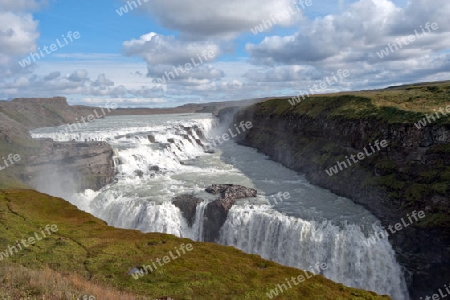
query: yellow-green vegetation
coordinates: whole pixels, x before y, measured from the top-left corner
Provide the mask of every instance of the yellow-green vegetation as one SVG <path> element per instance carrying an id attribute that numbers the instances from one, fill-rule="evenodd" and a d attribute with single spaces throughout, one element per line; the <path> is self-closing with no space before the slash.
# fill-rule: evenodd
<path id="1" fill-rule="evenodd" d="M 14 292 L 20 291 L 29 296 L 21 299 L 42 299 L 42 295 L 50 295 L 52 289 L 60 290 L 67 286 L 67 293 L 60 298 L 56 297 L 51 299 L 65 299 L 78 292 L 86 295 L 95 290 L 102 295 L 93 295 L 100 299 L 117 299 L 107 297 L 102 291 L 110 290 L 127 292 L 126 296 L 141 295 L 153 299 L 164 296 L 169 296 L 175 299 L 266 299 L 266 293 L 287 278 L 303 274 L 300 270 L 283 266 L 263 259 L 256 255 L 250 255 L 233 248 L 210 243 L 201 243 L 164 234 L 154 233 L 145 234 L 138 231 L 118 229 L 108 226 L 102 221 L 86 213 L 82 212 L 66 201 L 30 190 L 1 190 L 0 195 L 0 253 L 10 245 L 16 245 L 17 241 L 31 237 L 47 225 L 55 224 L 58 228 L 57 232 L 0 262 L 0 288 L 5 299 Z M 282 293 L 277 299 L 390 299 L 386 296 L 378 296 L 374 293 L 345 287 L 318 275 Z M 155 271 L 137 280 L 126 274 L 133 267 L 138 267 L 165 256 L 183 243 L 193 244 L 193 250 L 166 264 Z M 6 274 L 12 267 L 24 272 L 24 277 Z M 54 285 L 36 279 L 41 277 L 47 278 L 54 276 Z"/>
<path id="2" fill-rule="evenodd" d="M 323 95 L 313 95 L 304 99 L 300 98 L 301 102 L 293 106 L 289 103 L 288 98 L 279 98 L 270 100 L 256 105 L 264 112 L 268 112 L 276 114 L 281 114 L 289 112 L 296 114 L 307 115 L 315 117 L 321 114 L 326 114 L 330 116 L 340 116 L 351 119 L 360 118 L 368 119 L 373 118 L 391 123 L 400 123 L 415 122 L 424 117 L 424 113 L 431 113 L 450 104 L 450 82 L 422 85 L 422 84 L 390 89 L 370 91 L 336 93 Z M 436 123 L 450 123 L 450 118 L 441 117 Z"/>
<path id="3" fill-rule="evenodd" d="M 82 299 L 81 295 L 85 296 L 102 295 L 95 299 L 120 300 L 134 300 L 138 299 L 153 300 L 148 297 L 136 295 L 132 293 L 121 292 L 107 287 L 87 279 L 80 275 L 74 274 L 63 274 L 48 268 L 37 270 L 33 270 L 22 266 L 16 263 L 2 262 L 0 265 L 0 283 L 1 281 L 0 299 L 5 300 L 30 299 Z"/>

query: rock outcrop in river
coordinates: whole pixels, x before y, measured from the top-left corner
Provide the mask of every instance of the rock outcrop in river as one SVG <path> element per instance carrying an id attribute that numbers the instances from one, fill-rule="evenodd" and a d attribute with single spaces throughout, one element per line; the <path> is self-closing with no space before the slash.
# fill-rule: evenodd
<path id="1" fill-rule="evenodd" d="M 220 229 L 227 219 L 228 212 L 238 199 L 241 199 L 249 197 L 256 197 L 257 191 L 240 185 L 224 184 L 215 184 L 205 189 L 206 192 L 213 194 L 220 194 L 220 197 L 214 201 L 208 203 L 205 210 L 204 231 L 204 241 L 214 242 L 219 236 Z"/>
<path id="2" fill-rule="evenodd" d="M 204 216 L 203 235 L 204 241 L 211 242 L 215 242 L 219 235 L 220 229 L 227 219 L 228 212 L 237 200 L 250 197 L 255 197 L 257 194 L 257 190 L 238 185 L 230 184 L 213 184 L 205 189 L 206 192 L 216 195 L 220 195 L 220 197 L 206 205 Z M 172 203 L 180 209 L 183 215 L 191 227 L 195 217 L 197 205 L 204 200 L 190 195 L 180 195 L 173 199 Z"/>
<path id="3" fill-rule="evenodd" d="M 189 226 L 192 226 L 195 219 L 197 205 L 203 201 L 205 201 L 201 199 L 192 195 L 187 194 L 183 194 L 178 196 L 173 199 L 172 203 L 179 208 L 182 213 L 183 217 L 188 221 Z"/>

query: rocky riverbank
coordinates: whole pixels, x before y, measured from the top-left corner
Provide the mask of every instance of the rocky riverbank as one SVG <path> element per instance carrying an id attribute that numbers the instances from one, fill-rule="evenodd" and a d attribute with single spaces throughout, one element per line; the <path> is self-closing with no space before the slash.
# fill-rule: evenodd
<path id="1" fill-rule="evenodd" d="M 366 96 L 342 95 L 326 97 L 314 97 L 307 99 L 296 107 L 291 106 L 286 99 L 276 99 L 252 106 L 237 113 L 234 122 L 251 121 L 254 126 L 240 143 L 259 150 L 287 167 L 305 174 L 312 183 L 331 190 L 337 194 L 348 197 L 357 203 L 362 204 L 382 221 L 383 226 L 393 225 L 413 211 L 425 211 L 427 218 L 391 235 L 390 240 L 397 254 L 398 261 L 405 269 L 405 276 L 413 299 L 432 293 L 450 281 L 450 260 L 449 217 L 450 200 L 448 196 L 450 177 L 450 125 L 441 121 L 420 129 L 415 126 L 413 121 L 425 117 L 421 112 L 404 111 L 388 107 L 375 107 L 373 100 Z M 390 142 L 388 147 L 331 176 L 325 172 L 339 161 L 343 161 L 360 152 L 372 142 L 385 139 Z M 221 120 L 229 120 L 231 109 L 226 109 L 219 113 Z M 426 93 L 428 87 L 421 87 Z"/>

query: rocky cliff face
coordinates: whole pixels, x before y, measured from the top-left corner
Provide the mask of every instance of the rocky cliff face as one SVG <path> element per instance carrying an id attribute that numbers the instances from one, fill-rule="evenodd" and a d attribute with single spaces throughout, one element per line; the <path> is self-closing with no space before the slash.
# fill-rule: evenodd
<path id="1" fill-rule="evenodd" d="M 280 112 L 275 105 L 271 106 L 258 104 L 238 113 L 234 121 L 252 121 L 253 127 L 241 143 L 255 148 L 291 169 L 304 173 L 312 183 L 330 190 L 363 205 L 379 218 L 385 228 L 398 222 L 410 212 L 423 210 L 426 214 L 424 221 L 413 225 L 391 235 L 390 240 L 397 254 L 399 262 L 405 269 L 405 274 L 413 298 L 433 293 L 450 281 L 450 250 L 449 217 L 450 200 L 448 196 L 450 177 L 450 125 L 430 125 L 419 130 L 413 124 L 395 123 L 387 123 L 376 117 L 352 118 L 332 114 L 329 110 L 314 115 L 297 113 L 287 110 Z M 387 140 L 390 146 L 331 176 L 324 171 L 353 154 L 356 155 L 376 140 Z M 218 114 L 224 120 L 227 111 Z"/>
<path id="2" fill-rule="evenodd" d="M 113 182 L 115 173 L 113 158 L 113 152 L 111 148 L 108 144 L 100 142 L 81 143 L 44 141 L 39 154 L 29 157 L 26 167 L 26 174 L 23 179 L 32 186 L 42 191 L 57 194 L 60 192 L 80 192 L 89 189 L 98 190 L 104 186 Z"/>

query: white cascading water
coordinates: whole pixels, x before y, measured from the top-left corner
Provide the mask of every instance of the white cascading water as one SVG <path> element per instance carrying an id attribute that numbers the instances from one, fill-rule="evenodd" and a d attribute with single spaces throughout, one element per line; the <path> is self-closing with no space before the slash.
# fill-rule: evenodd
<path id="1" fill-rule="evenodd" d="M 388 294 L 394 299 L 404 299 L 406 288 L 401 271 L 395 259 L 395 253 L 387 240 L 380 241 L 374 245 L 368 245 L 364 243 L 366 238 L 358 225 L 346 225 L 342 228 L 326 222 L 309 222 L 298 218 L 290 217 L 274 211 L 269 207 L 252 207 L 247 206 L 234 206 L 230 211 L 226 222 L 220 230 L 220 244 L 235 246 L 245 252 L 258 254 L 267 259 L 286 265 L 305 270 L 314 270 L 316 263 L 326 263 L 327 267 L 323 272 L 323 276 L 346 285 L 380 292 Z"/>
<path id="2" fill-rule="evenodd" d="M 206 137 L 215 136 L 217 129 L 217 120 L 209 116 L 197 115 L 157 116 L 151 121 L 142 117 L 113 117 L 98 121 L 76 132 L 60 133 L 61 128 L 48 128 L 32 131 L 33 138 L 51 138 L 57 141 L 78 140 L 100 140 L 109 142 L 116 153 L 117 182 L 96 192 L 88 190 L 81 194 L 64 197 L 80 208 L 104 220 L 110 225 L 121 228 L 137 229 L 143 232 L 156 232 L 167 233 L 199 241 L 203 241 L 203 220 L 207 203 L 215 198 L 204 192 L 204 188 L 213 183 L 234 183 L 258 189 L 258 197 L 250 201 L 242 200 L 230 210 L 228 217 L 220 232 L 218 243 L 234 246 L 248 253 L 254 253 L 282 264 L 302 269 L 309 270 L 319 263 L 327 263 L 327 268 L 322 272 L 325 277 L 349 286 L 371 290 L 381 294 L 388 294 L 395 300 L 409 299 L 401 268 L 396 261 L 394 251 L 387 240 L 381 240 L 374 244 L 367 243 L 368 234 L 374 232 L 365 225 L 377 220 L 366 211 L 348 200 L 335 201 L 338 197 L 311 185 L 294 172 L 272 162 L 252 149 L 227 142 L 213 154 L 206 154 L 202 145 L 207 143 Z M 206 200 L 197 206 L 195 218 L 191 228 L 171 199 L 179 194 L 192 194 Z M 276 191 L 289 191 L 293 198 L 279 206 L 268 206 L 267 196 Z M 276 172 L 269 177 L 260 177 L 263 172 Z M 156 143 L 151 142 L 148 135 L 155 137 Z M 51 190 L 40 190 L 52 194 Z"/>

